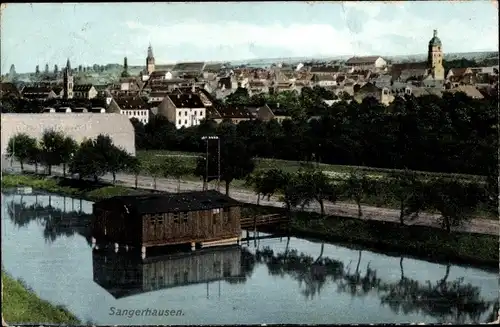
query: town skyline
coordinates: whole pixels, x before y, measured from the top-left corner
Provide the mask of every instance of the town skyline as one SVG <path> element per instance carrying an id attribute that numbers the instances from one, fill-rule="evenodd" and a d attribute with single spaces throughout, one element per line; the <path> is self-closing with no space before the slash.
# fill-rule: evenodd
<path id="1" fill-rule="evenodd" d="M 43 70 L 47 62 L 53 70 L 53 64 L 63 65 L 69 57 L 72 63 L 85 65 L 115 63 L 121 63 L 126 56 L 130 66 L 144 66 L 147 47 L 151 42 L 158 63 L 170 63 L 182 61 L 229 61 L 252 60 L 262 58 L 359 56 L 368 55 L 394 56 L 424 53 L 429 39 L 434 29 L 438 30 L 445 53 L 492 51 L 498 51 L 498 18 L 490 2 L 470 2 L 358 3 L 354 2 L 313 4 L 299 3 L 278 3 L 266 4 L 266 11 L 262 10 L 262 4 L 252 3 L 128 4 L 118 7 L 106 4 L 9 4 L 2 14 L 2 71 L 7 72 L 13 63 L 19 73 L 32 72 L 36 64 Z M 444 24 L 443 17 L 454 17 Z M 19 29 L 19 21 L 23 21 L 23 28 Z M 161 13 L 169 13 L 163 19 Z"/>

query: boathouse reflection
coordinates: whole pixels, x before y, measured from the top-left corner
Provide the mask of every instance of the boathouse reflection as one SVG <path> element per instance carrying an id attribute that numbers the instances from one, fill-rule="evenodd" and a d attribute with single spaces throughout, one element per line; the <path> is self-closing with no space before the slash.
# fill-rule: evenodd
<path id="1" fill-rule="evenodd" d="M 95 282 L 106 290 L 116 299 L 152 291 L 195 284 L 219 281 L 245 280 L 246 273 L 243 264 L 244 256 L 239 246 L 228 246 L 230 247 L 213 248 L 187 252 L 180 252 L 166 255 L 150 257 L 143 259 L 136 252 L 118 252 L 103 250 L 94 250 L 92 255 L 93 259 L 93 277 Z"/>

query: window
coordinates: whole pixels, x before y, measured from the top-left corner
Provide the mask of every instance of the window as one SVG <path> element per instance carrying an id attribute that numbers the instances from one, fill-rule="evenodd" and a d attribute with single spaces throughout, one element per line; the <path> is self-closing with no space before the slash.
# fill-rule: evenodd
<path id="1" fill-rule="evenodd" d="M 220 214 L 220 209 L 216 208 L 218 209 L 213 209 L 212 211 L 213 219 L 213 223 L 214 225 L 218 223 L 219 218 Z"/>
<path id="2" fill-rule="evenodd" d="M 157 221 L 155 216 L 153 216 L 149 218 L 150 222 L 151 227 L 152 226 L 155 226 Z"/>
<path id="3" fill-rule="evenodd" d="M 182 213 L 181 214 L 181 218 L 183 223 L 187 223 L 188 219 L 188 212 L 184 212 Z"/>
<path id="4" fill-rule="evenodd" d="M 224 224 L 229 224 L 231 219 L 230 218 L 230 212 L 229 208 L 224 208 L 223 211 L 223 220 Z"/>
<path id="5" fill-rule="evenodd" d="M 157 218 L 156 224 L 157 223 L 159 225 L 164 223 L 164 219 L 163 215 L 159 215 Z"/>
<path id="6" fill-rule="evenodd" d="M 182 123 L 180 119 L 178 121 L 179 126 L 180 125 L 182 124 Z"/>
<path id="7" fill-rule="evenodd" d="M 189 279 L 189 275 L 187 271 L 185 271 L 184 274 L 183 279 L 184 283 L 188 283 Z"/>
<path id="8" fill-rule="evenodd" d="M 188 122 L 186 118 L 185 123 L 186 125 Z"/>
<path id="9" fill-rule="evenodd" d="M 158 286 L 160 287 L 164 287 L 165 285 L 163 276 L 159 276 Z"/>
<path id="10" fill-rule="evenodd" d="M 173 216 L 174 223 L 179 223 L 179 215 L 178 213 L 174 213 Z"/>
<path id="11" fill-rule="evenodd" d="M 186 112 L 185 110 L 185 116 L 189 115 L 188 114 L 187 110 Z"/>

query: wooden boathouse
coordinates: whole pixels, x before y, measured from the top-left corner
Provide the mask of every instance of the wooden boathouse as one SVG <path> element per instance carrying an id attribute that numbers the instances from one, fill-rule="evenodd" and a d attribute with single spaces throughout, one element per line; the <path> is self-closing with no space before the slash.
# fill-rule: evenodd
<path id="1" fill-rule="evenodd" d="M 241 212 L 241 203 L 214 190 L 170 194 L 161 194 L 121 196 L 116 196 L 94 203 L 91 227 L 92 235 L 96 240 L 123 245 L 141 247 L 144 254 L 147 247 L 186 244 L 191 244 L 192 249 L 224 244 L 233 244 L 238 242 L 241 236 L 240 216 Z"/>

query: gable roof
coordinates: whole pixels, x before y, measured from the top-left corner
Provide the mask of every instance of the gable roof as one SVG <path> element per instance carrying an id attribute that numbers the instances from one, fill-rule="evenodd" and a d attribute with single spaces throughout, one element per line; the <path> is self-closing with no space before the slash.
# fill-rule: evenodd
<path id="1" fill-rule="evenodd" d="M 340 71 L 340 67 L 338 66 L 314 66 L 310 68 L 310 73 L 336 73 Z"/>
<path id="2" fill-rule="evenodd" d="M 374 64 L 377 59 L 382 58 L 379 56 L 372 56 L 356 57 L 356 56 L 347 60 L 346 63 L 347 65 L 360 64 Z"/>
<path id="3" fill-rule="evenodd" d="M 113 99 L 115 100 L 115 101 L 118 106 L 123 110 L 139 110 L 148 109 L 148 107 L 144 101 L 139 97 L 118 97 Z"/>
<path id="4" fill-rule="evenodd" d="M 197 94 L 187 93 L 183 93 L 181 94 L 172 94 L 168 95 L 168 97 L 177 108 L 205 108 L 200 98 Z"/>
<path id="5" fill-rule="evenodd" d="M 137 214 L 146 214 L 196 211 L 230 207 L 242 205 L 240 202 L 229 197 L 214 190 L 199 191 L 171 194 L 166 193 L 149 195 L 137 195 L 117 196 L 100 201 L 95 203 L 94 206 L 104 208 L 110 206 L 126 206 L 129 210 L 133 211 Z"/>
<path id="6" fill-rule="evenodd" d="M 253 117 L 252 113 L 245 108 L 238 107 L 232 106 L 220 106 L 217 111 L 219 114 L 221 118 L 249 118 L 247 119 L 253 118 Z"/>

